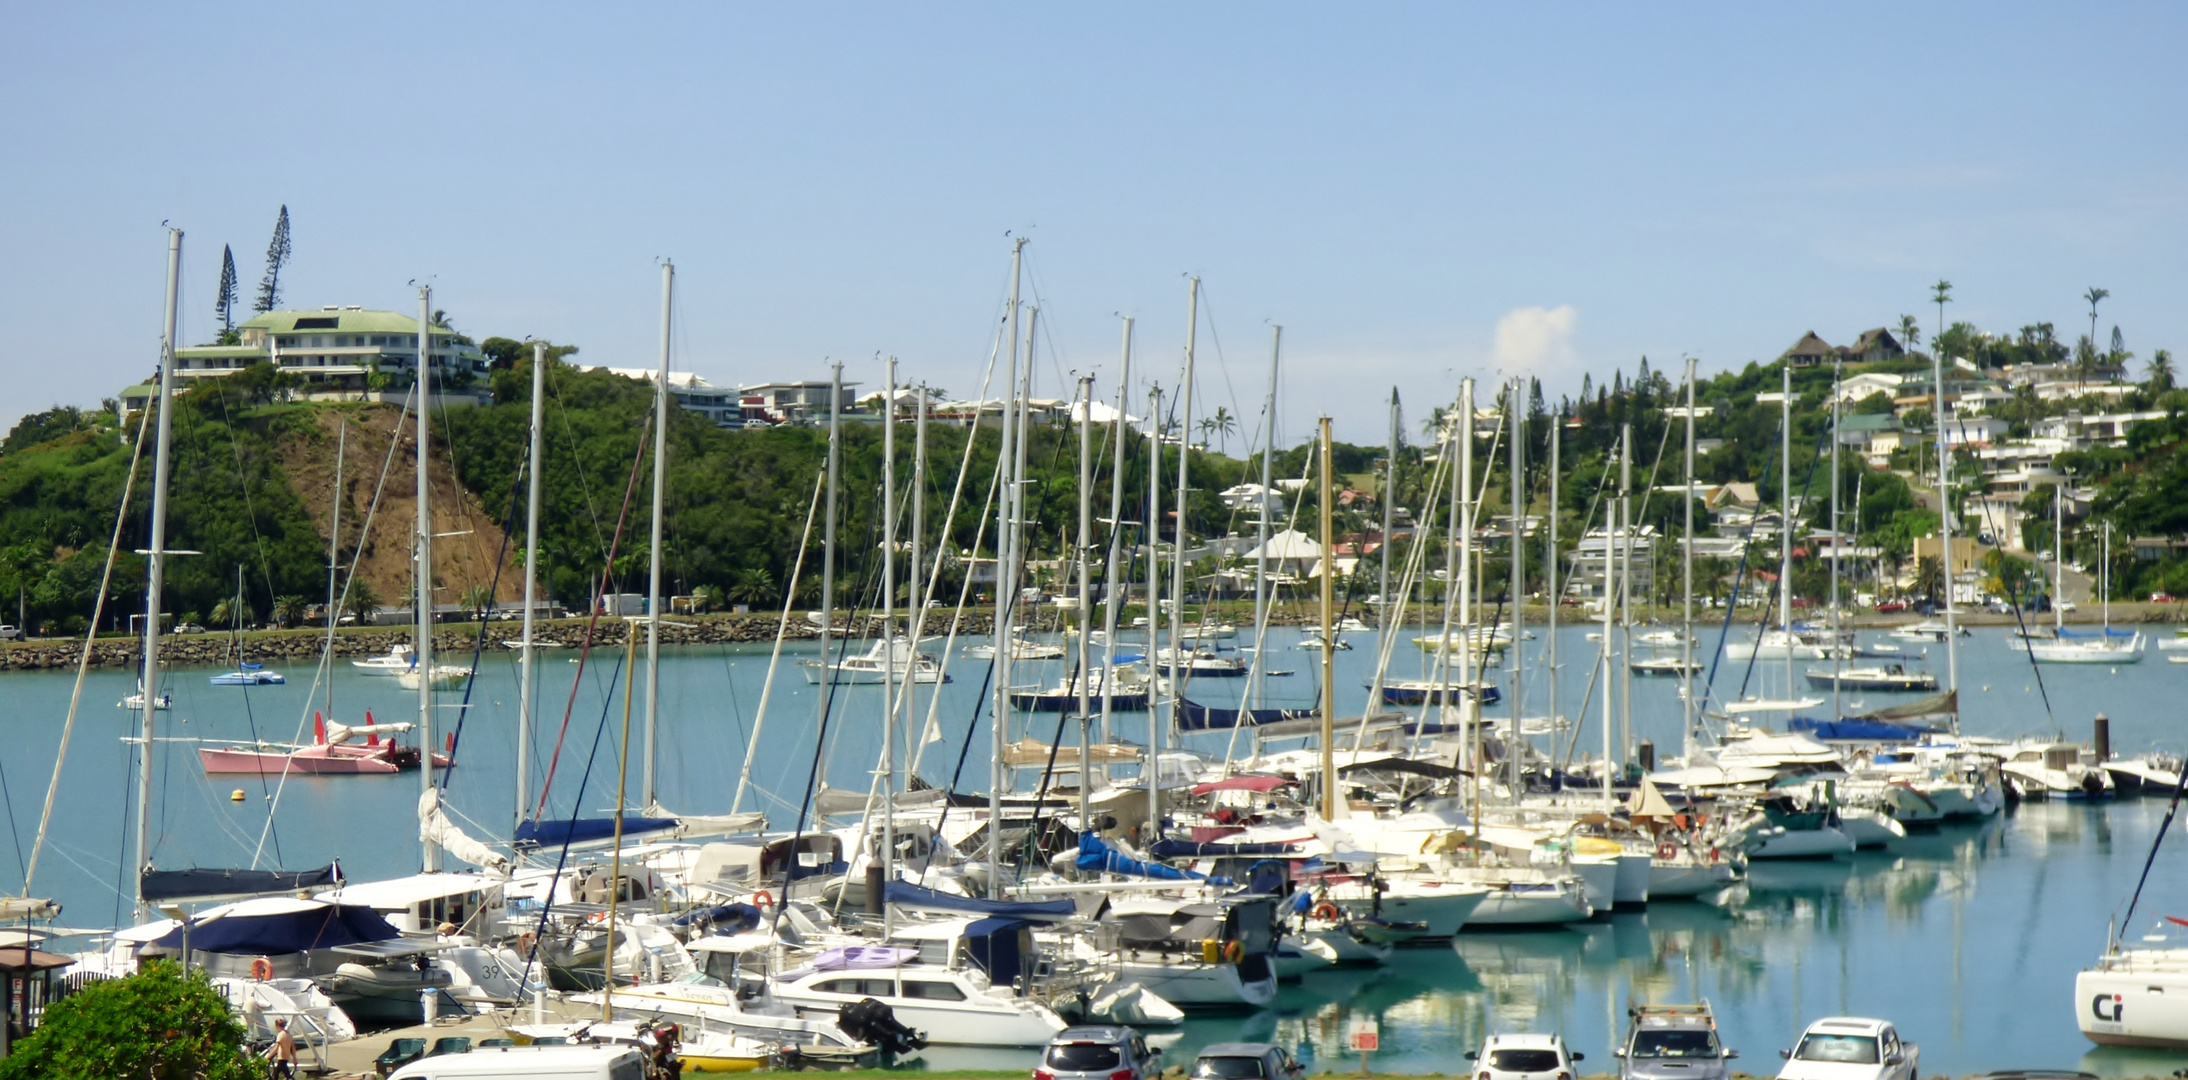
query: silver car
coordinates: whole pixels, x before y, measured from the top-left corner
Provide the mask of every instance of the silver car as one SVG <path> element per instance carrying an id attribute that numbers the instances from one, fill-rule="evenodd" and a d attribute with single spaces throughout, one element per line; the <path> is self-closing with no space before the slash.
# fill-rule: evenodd
<path id="1" fill-rule="evenodd" d="M 1161 1051 L 1150 1048 L 1139 1033 L 1128 1027 L 1116 1025 L 1070 1027 L 1057 1034 L 1043 1051 L 1041 1062 L 1032 1072 L 1032 1080 L 1150 1080 L 1159 1075 Z"/>

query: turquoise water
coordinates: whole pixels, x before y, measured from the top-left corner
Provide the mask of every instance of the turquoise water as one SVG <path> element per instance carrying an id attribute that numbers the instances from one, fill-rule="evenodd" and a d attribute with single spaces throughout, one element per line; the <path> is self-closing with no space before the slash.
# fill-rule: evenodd
<path id="1" fill-rule="evenodd" d="M 1457 1072 L 1468 1045 L 1488 1031 L 1559 1030 L 1601 1067 L 1627 1001 L 1710 998 L 1747 1067 L 1765 1073 L 1806 1020 L 1838 1012 L 1889 1016 L 1922 1048 L 1926 1074 L 2037 1066 L 2087 1068 L 2107 1075 L 2169 1073 L 2188 1057 L 2095 1051 L 2077 1034 L 2070 1009 L 2072 975 L 2103 947 L 2106 923 L 2124 901 L 2164 808 L 2160 800 L 2034 805 L 2000 821 L 1915 838 L 1895 851 L 1830 862 L 1757 867 L 1746 898 L 1729 908 L 1673 903 L 1556 932 L 1465 935 L 1450 949 L 1402 951 L 1388 968 L 1323 976 L 1284 991 L 1275 1011 L 1187 1024 L 1171 1060 L 1219 1038 L 1276 1037 L 1335 1069 L 1352 1015 L 1370 1013 L 1383 1023 L 1378 1071 Z M 155 865 L 315 865 L 338 857 L 354 879 L 414 872 L 417 776 L 290 778 L 267 830 L 274 780 L 204 776 L 186 742 L 155 747 Z M 135 716 L 114 706 L 134 680 L 120 671 L 90 677 L 34 892 L 64 902 L 64 924 L 97 927 L 124 921 L 136 765 L 121 737 L 134 732 Z M 2188 673 L 2153 651 L 2140 666 L 2045 669 L 2055 717 L 2047 714 L 2026 660 L 1998 632 L 1980 632 L 1961 646 L 1964 730 L 2006 736 L 2054 731 L 2085 740 L 2093 713 L 2109 713 L 2118 750 L 2188 746 L 2180 708 Z M 673 649 L 661 664 L 660 799 L 682 812 L 726 812 L 750 737 L 768 660 L 765 646 Z M 570 723 L 549 805 L 560 813 L 611 808 L 622 690 L 609 690 L 619 653 L 596 654 L 574 692 L 568 652 L 543 653 L 535 774 L 542 770 L 568 705 Z M 475 835 L 501 837 L 514 821 L 515 655 L 499 648 L 485 656 L 448 797 Z M 4 781 L 14 852 L 0 852 L 0 881 L 19 882 L 58 745 L 72 674 L 6 675 Z M 212 688 L 201 668 L 169 673 L 176 709 L 162 716 L 162 737 L 309 739 L 313 670 L 291 666 L 285 687 Z M 788 662 L 811 655 L 810 647 L 786 649 L 752 779 L 764 794 L 746 801 L 789 827 L 816 749 L 816 693 Z M 863 788 L 879 748 L 878 689 L 845 688 L 828 734 L 824 778 L 838 787 Z M 942 784 L 956 766 L 984 672 L 960 658 L 936 714 L 944 740 L 927 746 L 921 772 Z M 416 695 L 342 664 L 334 679 L 336 715 L 346 722 L 414 719 Z M 1675 753 L 1680 723 L 1675 680 L 1634 679 L 1633 732 Z M 1311 702 L 1316 654 L 1290 648 L 1294 633 L 1274 634 L 1270 662 L 1299 674 L 1269 681 L 1269 705 Z M 2169 851 L 2159 858 L 2143 912 L 2188 914 L 2188 859 Z M 1594 646 L 1572 627 L 1561 633 L 1560 710 L 1571 716 L 1586 688 Z M 1362 635 L 1338 660 L 1339 708 L 1357 716 L 1374 652 Z M 984 724 L 976 730 L 959 788 L 984 791 L 991 757 Z M 1547 686 L 1539 641 L 1529 644 L 1525 712 L 1541 715 Z M 1765 661 L 1754 673 L 1758 693 L 1784 693 L 1783 663 Z M 1211 680 L 1195 687 L 1202 702 L 1236 705 L 1237 686 Z M 1061 664 L 1020 665 L 1019 683 L 1055 679 Z M 1144 741 L 1146 714 L 1122 716 L 1116 736 Z M 633 724 L 632 799 L 638 794 L 642 693 Z M 1421 654 L 1404 640 L 1393 669 L 1416 672 Z M 1745 665 L 1724 665 L 1718 686 L 1737 687 Z M 1599 746 L 1596 705 L 1579 741 Z M 1048 739 L 1056 718 L 1020 720 Z M 1208 735 L 1192 745 L 1220 754 L 1226 738 Z M 575 790 L 601 732 L 585 794 Z"/>

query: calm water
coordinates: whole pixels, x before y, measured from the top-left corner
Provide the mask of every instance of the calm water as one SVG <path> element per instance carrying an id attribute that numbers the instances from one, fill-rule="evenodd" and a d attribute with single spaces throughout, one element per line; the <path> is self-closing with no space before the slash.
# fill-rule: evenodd
<path id="1" fill-rule="evenodd" d="M 1670 903 L 1561 931 L 1466 935 L 1451 949 L 1402 951 L 1388 968 L 1323 976 L 1284 991 L 1275 1011 L 1190 1024 L 1172 1051 L 1173 1061 L 1209 1040 L 1276 1037 L 1335 1068 L 1349 1017 L 1370 1013 L 1383 1023 L 1378 1071 L 1458 1072 L 1467 1046 L 1489 1031 L 1560 1030 L 1601 1067 L 1627 1001 L 1710 998 L 1747 1067 L 1766 1073 L 1805 1020 L 1842 1011 L 1891 1017 L 1921 1046 L 1927 1074 L 2023 1066 L 2080 1067 L 2108 1075 L 2169 1073 L 2188 1057 L 2094 1051 L 2076 1032 L 2069 1009 L 2072 974 L 2095 955 L 2138 870 L 2164 806 L 2155 800 L 2095 806 L 2040 804 L 1993 823 L 1914 838 L 1897 851 L 1823 863 L 1757 866 L 1746 897 L 1730 907 Z M 417 777 L 290 778 L 284 791 L 254 777 L 204 777 L 188 743 L 155 748 L 155 864 L 313 866 L 338 857 L 355 880 L 415 871 Z M 2188 746 L 2177 702 L 2188 692 L 2188 667 L 2169 666 L 2154 649 L 2140 666 L 2044 669 L 2055 718 L 2048 716 L 2026 660 L 1998 632 L 1979 633 L 1960 648 L 1965 731 L 2008 736 L 2057 730 L 2085 740 L 2093 713 L 2109 713 L 2118 750 Z M 122 738 L 136 720 L 115 705 L 133 678 L 108 671 L 90 677 L 34 892 L 63 901 L 68 925 L 99 927 L 125 920 L 135 764 Z M 725 812 L 746 752 L 767 666 L 766 647 L 675 649 L 662 662 L 658 786 L 665 805 L 689 812 Z M 568 653 L 545 652 L 534 775 L 542 771 L 567 707 L 570 721 L 549 805 L 560 813 L 611 808 L 622 699 L 614 653 L 596 654 L 574 691 Z M 478 836 L 504 836 L 512 821 L 517 682 L 514 653 L 497 649 L 485 657 L 448 798 Z M 312 668 L 293 667 L 284 687 L 212 688 L 203 669 L 169 673 L 175 703 L 161 734 L 180 738 L 308 740 L 314 707 Z M 16 865 L 2 876 L 19 883 L 60 739 L 71 674 L 6 675 L 4 785 Z M 747 800 L 788 827 L 815 757 L 817 692 L 790 665 L 811 650 L 786 649 Z M 862 789 L 879 749 L 879 692 L 846 688 L 826 737 L 825 780 Z M 984 672 L 961 658 L 938 698 L 942 740 L 925 746 L 921 772 L 943 784 L 957 765 Z M 335 713 L 345 721 L 414 719 L 416 698 L 389 679 L 358 675 L 343 661 L 334 677 Z M 1674 753 L 1680 732 L 1676 680 L 1634 680 L 1633 731 Z M 1270 680 L 1267 704 L 1310 703 L 1318 654 L 1297 650 L 1288 631 L 1272 638 L 1271 664 L 1299 674 Z M 1561 633 L 1560 711 L 1571 716 L 1586 689 L 1595 646 L 1571 627 Z M 2188 915 L 2188 857 L 2169 851 L 2158 862 L 2143 911 Z M 1373 659 L 1372 638 L 1356 635 L 1357 650 L 1338 655 L 1339 706 L 1357 716 Z M 1548 686 L 1539 641 L 1529 643 L 1525 712 L 1541 715 Z M 961 789 L 985 790 L 990 759 L 983 723 L 965 760 Z M 1756 693 L 1783 694 L 1784 664 L 1765 661 L 1752 674 Z M 1201 701 L 1235 705 L 1237 688 L 1212 680 L 1195 687 Z M 1061 664 L 1020 665 L 1020 683 L 1056 679 Z M 642 697 L 633 724 L 631 798 L 637 800 Z M 1144 742 L 1146 715 L 1122 717 L 1118 736 Z M 1393 671 L 1415 673 L 1421 654 L 1403 641 Z M 1746 665 L 1723 665 L 1719 691 L 1738 688 Z M 1580 743 L 1599 746 L 1596 704 Z M 1034 717 L 1034 734 L 1052 737 L 1055 717 Z M 1220 754 L 1225 737 L 1194 739 L 1194 746 Z"/>

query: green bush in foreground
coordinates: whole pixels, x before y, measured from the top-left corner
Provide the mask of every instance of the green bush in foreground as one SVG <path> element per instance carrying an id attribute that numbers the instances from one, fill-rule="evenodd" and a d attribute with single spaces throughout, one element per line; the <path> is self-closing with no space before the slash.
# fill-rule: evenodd
<path id="1" fill-rule="evenodd" d="M 245 1030 L 231 1015 L 222 996 L 202 973 L 185 974 L 170 961 L 149 961 L 135 976 L 95 984 L 47 1009 L 42 1025 L 0 1062 L 0 1080 L 104 1080 L 121 1077 L 173 1080 L 242 1080 L 262 1075 L 262 1069 L 244 1052 Z"/>

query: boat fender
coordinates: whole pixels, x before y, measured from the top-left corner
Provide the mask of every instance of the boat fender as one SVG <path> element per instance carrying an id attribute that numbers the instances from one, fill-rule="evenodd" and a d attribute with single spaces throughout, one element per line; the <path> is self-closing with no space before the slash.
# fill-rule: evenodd
<path id="1" fill-rule="evenodd" d="M 1219 961 L 1221 954 L 1221 943 L 1216 939 L 1202 939 L 1201 944 L 1201 958 L 1203 962 L 1212 964 Z"/>
<path id="2" fill-rule="evenodd" d="M 1226 962 L 1235 965 L 1241 963 L 1245 955 L 1243 944 L 1235 939 L 1225 944 L 1223 951 L 1223 957 Z"/>
<path id="3" fill-rule="evenodd" d="M 608 921 L 609 913 L 605 910 L 590 913 L 586 918 L 587 923 L 597 925 Z"/>
<path id="4" fill-rule="evenodd" d="M 250 972 L 253 979 L 261 981 L 270 980 L 273 976 L 273 967 L 269 958 L 264 956 L 258 956 L 251 963 Z"/>
<path id="5" fill-rule="evenodd" d="M 776 902 L 768 890 L 759 890 L 753 894 L 752 901 L 755 906 L 763 908 L 773 908 Z"/>
<path id="6" fill-rule="evenodd" d="M 1311 914 L 1314 919 L 1333 922 L 1341 921 L 1342 914 L 1339 908 L 1333 903 L 1325 901 L 1313 907 Z"/>
<path id="7" fill-rule="evenodd" d="M 1659 843 L 1657 850 L 1657 857 L 1662 860 L 1669 861 L 1675 859 L 1677 854 L 1677 846 L 1672 842 L 1667 840 Z"/>
<path id="8" fill-rule="evenodd" d="M 1719 849 L 1714 846 L 1709 849 L 1709 857 L 1712 864 L 1718 862 L 1720 857 Z"/>

